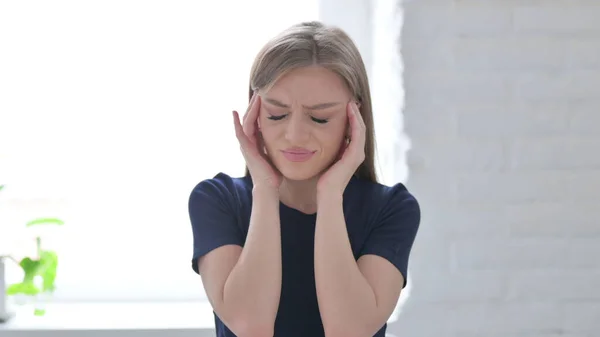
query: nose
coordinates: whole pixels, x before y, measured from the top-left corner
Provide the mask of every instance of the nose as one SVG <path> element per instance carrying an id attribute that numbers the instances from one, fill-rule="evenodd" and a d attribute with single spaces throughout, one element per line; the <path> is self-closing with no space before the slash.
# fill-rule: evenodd
<path id="1" fill-rule="evenodd" d="M 304 144 L 309 141 L 310 136 L 310 132 L 309 128 L 304 120 L 305 116 L 301 113 L 292 113 L 286 127 L 286 132 L 285 136 L 286 140 L 295 145 L 300 145 Z"/>

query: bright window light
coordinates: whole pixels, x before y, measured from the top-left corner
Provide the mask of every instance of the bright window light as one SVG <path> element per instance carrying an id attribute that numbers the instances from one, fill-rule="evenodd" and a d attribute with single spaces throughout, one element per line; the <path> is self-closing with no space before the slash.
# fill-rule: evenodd
<path id="1" fill-rule="evenodd" d="M 232 175 L 242 175 L 244 164 L 234 132 L 230 110 L 245 111 L 251 62 L 259 48 L 276 33 L 294 23 L 318 18 L 318 0 L 140 1 L 24 1 L 4 2 L 0 6 L 0 184 L 7 184 L 0 196 L 0 246 L 22 249 L 34 244 L 29 238 L 21 240 L 25 222 L 37 217 L 59 217 L 67 223 L 45 242 L 58 251 L 60 259 L 55 300 L 194 300 L 205 296 L 199 277 L 191 271 L 192 238 L 187 209 L 188 197 L 195 184 L 222 171 Z"/>

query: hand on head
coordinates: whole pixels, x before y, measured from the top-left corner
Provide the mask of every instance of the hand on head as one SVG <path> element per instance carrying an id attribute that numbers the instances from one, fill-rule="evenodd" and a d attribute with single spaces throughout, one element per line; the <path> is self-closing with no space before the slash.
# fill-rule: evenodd
<path id="1" fill-rule="evenodd" d="M 236 135 L 240 145 L 240 148 L 253 181 L 254 186 L 263 186 L 269 188 L 278 189 L 282 181 L 282 174 L 271 164 L 269 159 L 263 150 L 264 146 L 258 126 L 258 119 L 261 101 L 260 95 L 255 92 L 249 103 L 241 124 L 238 112 L 233 110 L 234 123 Z"/>
<path id="2" fill-rule="evenodd" d="M 359 103 L 352 101 L 347 104 L 346 110 L 350 131 L 346 141 L 340 150 L 339 160 L 328 169 L 319 179 L 317 186 L 318 193 L 326 193 L 330 192 L 337 193 L 343 193 L 348 183 L 358 168 L 363 162 L 365 158 L 366 127 L 360 112 Z"/>

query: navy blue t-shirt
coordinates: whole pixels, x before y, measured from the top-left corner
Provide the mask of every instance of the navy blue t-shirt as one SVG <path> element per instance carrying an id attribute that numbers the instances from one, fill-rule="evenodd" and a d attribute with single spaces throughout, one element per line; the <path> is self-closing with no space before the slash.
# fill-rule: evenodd
<path id="1" fill-rule="evenodd" d="M 350 242 L 355 259 L 366 254 L 378 255 L 390 261 L 403 274 L 406 286 L 408 258 L 420 223 L 420 209 L 417 201 L 400 182 L 391 187 L 353 177 L 344 191 L 343 206 Z M 314 273 L 314 241 L 316 214 L 306 214 L 280 203 L 280 217 L 282 248 L 282 284 L 280 301 L 275 323 L 275 337 L 309 336 L 313 337 L 324 336 L 324 332 L 318 306 Z M 189 212 L 193 233 L 193 249 L 192 268 L 198 273 L 197 262 L 200 257 L 223 245 L 234 244 L 243 247 L 248 230 L 252 204 L 252 182 L 250 177 L 234 178 L 220 172 L 213 178 L 202 181 L 192 191 L 189 201 Z M 215 314 L 217 337 L 230 337 L 235 336 Z M 387 328 L 385 324 L 374 336 L 383 337 Z"/>

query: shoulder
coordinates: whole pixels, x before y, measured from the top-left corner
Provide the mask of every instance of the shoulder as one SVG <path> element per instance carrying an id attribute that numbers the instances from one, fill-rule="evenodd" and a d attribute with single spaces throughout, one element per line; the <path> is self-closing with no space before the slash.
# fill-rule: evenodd
<path id="1" fill-rule="evenodd" d="M 421 212 L 419 203 L 417 199 L 407 188 L 403 183 L 397 183 L 393 185 L 385 185 L 380 183 L 364 180 L 357 179 L 353 191 L 354 197 L 360 200 L 353 199 L 363 205 L 363 209 L 374 217 L 374 225 L 392 217 L 397 219 L 404 218 L 402 222 L 409 226 L 418 226 L 420 221 L 420 216 Z"/>
<path id="2" fill-rule="evenodd" d="M 207 198 L 214 200 L 228 201 L 232 202 L 241 198 L 247 195 L 247 191 L 251 190 L 250 181 L 247 177 L 233 177 L 223 172 L 219 172 L 212 178 L 203 180 L 196 184 L 190 194 L 190 203 Z"/>

